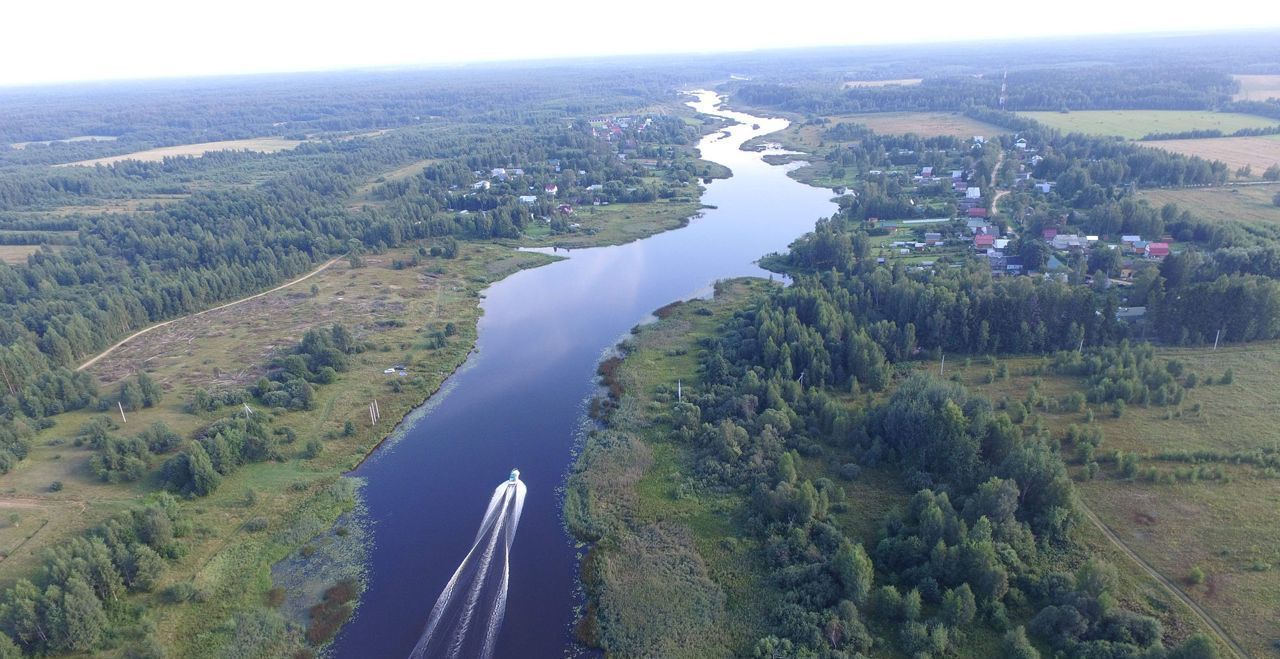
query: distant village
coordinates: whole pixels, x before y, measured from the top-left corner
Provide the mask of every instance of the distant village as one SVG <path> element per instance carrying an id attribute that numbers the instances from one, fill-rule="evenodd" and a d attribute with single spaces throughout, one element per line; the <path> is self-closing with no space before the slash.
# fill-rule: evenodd
<path id="1" fill-rule="evenodd" d="M 586 132 L 597 144 L 597 152 L 581 157 L 578 149 L 572 163 L 565 157 L 552 157 L 535 162 L 473 171 L 469 191 L 454 185 L 450 189 L 459 192 L 449 210 L 462 215 L 487 212 L 510 201 L 556 232 L 582 231 L 583 225 L 573 219 L 582 207 L 597 207 L 620 203 L 639 203 L 694 194 L 683 189 L 695 184 L 701 178 L 691 168 L 692 154 L 678 152 L 662 142 L 678 129 L 663 125 L 659 135 L 650 130 L 658 122 L 680 122 L 673 118 L 646 116 L 614 116 L 588 120 L 569 128 Z M 556 155 L 556 148 L 547 148 L 548 154 Z"/>
<path id="2" fill-rule="evenodd" d="M 1173 251 L 1171 237 L 1134 235 L 1102 236 L 1066 232 L 1068 216 L 1063 213 L 1055 225 L 1042 228 L 1038 236 L 1050 251 L 1039 265 L 1026 263 L 1023 255 L 1013 252 L 1018 240 L 1013 223 L 996 221 L 993 209 L 984 204 L 984 198 L 993 202 L 1004 194 L 990 194 L 973 181 L 973 170 L 955 169 L 937 172 L 934 166 L 922 166 L 910 178 L 918 190 L 925 185 L 949 188 L 955 208 L 954 216 L 883 221 L 876 217 L 868 217 L 866 222 L 873 235 L 886 236 L 879 244 L 878 262 L 884 263 L 895 258 L 905 259 L 911 267 L 922 268 L 936 267 L 941 259 L 956 263 L 971 254 L 986 258 L 993 276 L 1029 275 L 1035 272 L 1065 280 L 1072 269 L 1067 263 L 1083 261 L 1094 249 L 1117 250 L 1121 263 L 1119 278 L 1107 283 L 1124 285 L 1140 262 L 1161 261 Z M 1046 195 L 1054 190 L 1055 182 L 1035 180 L 1030 172 L 1042 159 L 1035 148 L 1029 148 L 1025 139 L 1017 139 L 1009 156 L 1019 161 L 1012 189 Z M 906 177 L 910 171 L 873 169 L 866 172 L 869 177 Z M 976 149 L 985 143 L 985 137 L 973 136 L 971 145 Z M 847 190 L 837 190 L 844 195 L 857 194 Z"/>

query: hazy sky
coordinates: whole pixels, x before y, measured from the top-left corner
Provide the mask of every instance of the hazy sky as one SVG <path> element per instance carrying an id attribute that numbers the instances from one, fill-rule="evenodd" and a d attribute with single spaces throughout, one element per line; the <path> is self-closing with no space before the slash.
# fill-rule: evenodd
<path id="1" fill-rule="evenodd" d="M 1210 11 L 1185 11 L 1175 2 L 1154 10 L 1150 3 L 1119 0 L 1075 0 L 1063 3 L 1028 0 L 859 2 L 855 0 L 794 0 L 787 2 L 712 2 L 705 0 L 556 0 L 552 1 L 312 0 L 305 2 L 269 0 L 9 0 L 0 6 L 0 85 L 82 80 L 358 68 L 375 66 L 621 54 L 724 51 L 806 46 L 1023 38 L 1036 36 L 1218 30 L 1280 26 L 1280 11 L 1273 0 L 1247 0 L 1215 4 Z"/>

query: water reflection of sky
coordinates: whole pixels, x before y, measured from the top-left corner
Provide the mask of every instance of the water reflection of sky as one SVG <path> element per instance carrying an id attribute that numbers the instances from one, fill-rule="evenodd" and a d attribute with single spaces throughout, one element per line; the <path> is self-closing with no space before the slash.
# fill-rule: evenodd
<path id="1" fill-rule="evenodd" d="M 467 367 L 450 379 L 450 390 L 431 410 L 407 423 L 401 440 L 358 468 L 357 474 L 367 478 L 366 503 L 375 523 L 370 584 L 356 618 L 341 634 L 334 653 L 341 657 L 404 656 L 414 644 L 432 604 L 471 542 L 492 487 L 515 466 L 530 489 L 512 555 L 510 600 L 499 642 L 499 656 L 560 656 L 567 641 L 575 594 L 575 551 L 563 533 L 556 490 L 569 465 L 585 398 L 593 391 L 593 373 L 602 353 L 657 308 L 675 300 L 707 294 L 714 280 L 745 275 L 769 276 L 753 263 L 764 254 L 781 250 L 834 208 L 830 192 L 801 185 L 761 159 L 764 153 L 739 149 L 747 139 L 785 128 L 787 121 L 716 110 L 714 94 L 702 93 L 692 105 L 701 111 L 739 120 L 700 142 L 703 157 L 731 168 L 732 178 L 711 182 L 702 199 L 710 208 L 684 228 L 619 246 L 554 252 L 567 259 L 512 275 L 486 290 L 477 349 Z"/>

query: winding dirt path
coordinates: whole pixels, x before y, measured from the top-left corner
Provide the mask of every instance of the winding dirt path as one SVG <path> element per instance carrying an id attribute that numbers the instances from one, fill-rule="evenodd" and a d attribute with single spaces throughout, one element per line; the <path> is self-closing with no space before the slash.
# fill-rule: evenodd
<path id="1" fill-rule="evenodd" d="M 81 371 L 89 367 L 119 347 L 140 336 L 158 328 L 166 326 L 181 320 L 228 308 L 281 290 L 312 277 L 326 269 L 343 257 L 339 256 L 326 262 L 317 268 L 300 277 L 271 289 L 205 310 L 176 318 L 149 326 L 132 334 L 111 346 L 102 352 L 79 365 L 76 370 Z"/>
<path id="2" fill-rule="evenodd" d="M 1221 642 L 1230 648 L 1235 656 L 1242 659 L 1250 659 L 1249 653 L 1233 639 L 1216 621 L 1209 613 L 1193 600 L 1179 587 L 1160 573 L 1149 563 L 1134 552 L 1084 503 L 1079 503 L 1086 516 L 1107 538 L 1114 545 L 1172 594 L 1188 606 L 1205 625 L 1218 637 Z"/>

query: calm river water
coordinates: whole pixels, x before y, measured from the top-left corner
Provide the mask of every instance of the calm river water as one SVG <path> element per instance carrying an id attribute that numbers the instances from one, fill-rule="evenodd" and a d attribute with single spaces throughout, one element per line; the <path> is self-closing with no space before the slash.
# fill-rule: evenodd
<path id="1" fill-rule="evenodd" d="M 337 657 L 405 657 L 411 651 L 440 592 L 471 545 L 495 486 L 517 466 L 527 487 L 527 497 L 511 554 L 509 599 L 495 654 L 500 657 L 561 657 L 571 645 L 570 630 L 576 596 L 576 552 L 561 523 L 558 490 L 565 478 L 601 356 L 655 309 L 673 301 L 707 294 L 714 280 L 748 275 L 769 276 L 753 262 L 766 253 L 783 250 L 818 219 L 836 211 L 829 192 L 804 185 L 786 177 L 786 168 L 763 163 L 762 153 L 739 150 L 746 140 L 785 128 L 787 121 L 721 110 L 714 94 L 700 91 L 693 105 L 698 111 L 740 122 L 701 140 L 701 157 L 731 167 L 734 176 L 709 184 L 702 201 L 715 207 L 683 228 L 621 246 L 572 251 L 567 260 L 512 275 L 486 290 L 476 352 L 422 411 L 405 422 L 400 439 L 383 447 L 353 473 L 368 480 L 364 493 L 373 528 L 369 587 L 355 616 L 334 644 Z"/>

